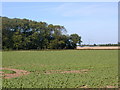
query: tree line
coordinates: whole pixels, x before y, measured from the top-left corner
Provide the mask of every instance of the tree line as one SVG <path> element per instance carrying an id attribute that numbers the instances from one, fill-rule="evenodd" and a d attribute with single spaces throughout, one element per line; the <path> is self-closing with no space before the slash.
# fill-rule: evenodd
<path id="1" fill-rule="evenodd" d="M 117 43 L 119 44 L 110 44 L 112 43 L 108 44 L 84 44 L 80 46 L 120 46 L 120 42 Z"/>
<path id="2" fill-rule="evenodd" d="M 120 46 L 120 45 L 119 41 L 118 44 L 101 44 L 98 46 Z"/>
<path id="3" fill-rule="evenodd" d="M 67 31 L 64 26 L 49 24 L 48 24 L 45 22 L 39 22 L 27 19 L 23 19 L 15 18 L 12 19 L 7 17 L 2 17 L 2 49 L 5 50 L 24 50 L 39 49 L 37 50 L 46 49 L 72 49 L 76 48 L 76 46 L 81 44 L 81 36 L 77 35 L 79 34 L 73 34 L 69 35 L 68 36 Z"/>

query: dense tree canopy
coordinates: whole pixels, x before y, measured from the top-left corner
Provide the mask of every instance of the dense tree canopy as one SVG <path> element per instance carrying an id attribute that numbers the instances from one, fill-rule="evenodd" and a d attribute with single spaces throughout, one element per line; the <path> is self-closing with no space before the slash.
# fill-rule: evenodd
<path id="1" fill-rule="evenodd" d="M 45 22 L 38 22 L 26 19 L 20 19 L 16 18 L 12 19 L 6 17 L 2 17 L 2 41 L 3 47 L 1 48 L 6 49 L 19 50 L 19 49 L 23 50 L 38 49 L 72 49 L 76 48 L 77 44 L 80 44 L 81 42 L 81 38 L 78 34 L 74 34 L 68 35 L 66 30 L 64 26 L 49 24 L 49 25 Z"/>

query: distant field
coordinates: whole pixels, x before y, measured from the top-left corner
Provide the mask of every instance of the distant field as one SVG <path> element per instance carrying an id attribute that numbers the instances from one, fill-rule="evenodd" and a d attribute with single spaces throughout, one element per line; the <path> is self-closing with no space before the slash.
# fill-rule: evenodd
<path id="1" fill-rule="evenodd" d="M 61 51 L 7 51 L 3 52 L 3 66 L 4 70 L 3 71 L 1 70 L 0 72 L 3 73 L 3 87 L 10 88 L 105 88 L 103 87 L 113 88 L 117 87 L 118 83 L 118 50 L 63 50 Z M 9 74 L 4 74 L 7 73 Z M 12 76 L 9 75 L 11 74 Z"/>
<path id="2" fill-rule="evenodd" d="M 99 46 L 87 47 L 79 47 L 79 45 L 76 49 L 84 50 L 88 50 L 92 49 L 93 50 L 116 50 L 120 49 L 118 46 Z"/>

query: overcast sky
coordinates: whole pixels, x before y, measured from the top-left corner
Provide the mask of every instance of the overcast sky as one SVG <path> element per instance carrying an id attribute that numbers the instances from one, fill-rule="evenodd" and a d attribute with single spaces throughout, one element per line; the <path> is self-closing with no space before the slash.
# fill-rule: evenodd
<path id="1" fill-rule="evenodd" d="M 116 2 L 76 2 L 77 3 L 70 2 L 72 3 L 64 2 L 30 2 L 15 2 L 17 3 L 11 2 L 6 2 L 2 3 L 2 16 L 5 16 L 11 18 L 25 18 L 38 21 L 43 21 L 48 23 L 49 24 L 58 24 L 64 26 L 67 30 L 69 35 L 70 34 L 75 33 L 79 34 L 82 38 L 84 44 L 92 44 L 97 43 L 95 44 L 106 43 L 117 43 L 118 41 L 118 3 Z"/>

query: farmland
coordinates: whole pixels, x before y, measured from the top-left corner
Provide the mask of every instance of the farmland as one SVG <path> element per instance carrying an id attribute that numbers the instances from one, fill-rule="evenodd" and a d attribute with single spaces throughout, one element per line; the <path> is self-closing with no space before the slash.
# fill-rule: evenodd
<path id="1" fill-rule="evenodd" d="M 113 87 L 117 87 L 118 83 L 118 50 L 57 50 L 53 51 L 5 51 L 1 54 L 3 55 L 2 60 L 2 67 L 5 68 L 15 69 L 20 70 L 24 70 L 28 72 L 30 73 L 26 75 L 20 75 L 22 76 L 7 79 L 3 77 L 3 86 L 1 87 L 12 88 L 96 88 Z M 6 73 L 14 73 L 12 72 L 8 72 L 6 69 Z"/>

